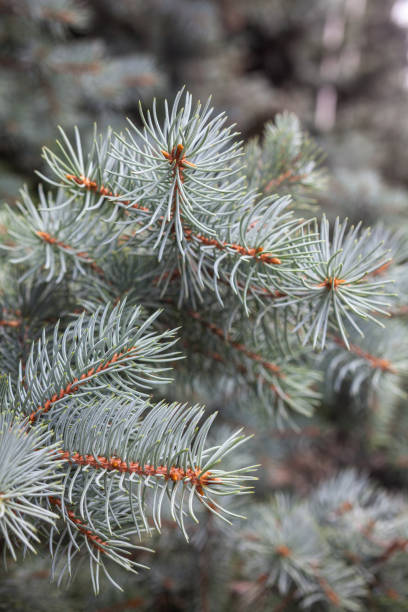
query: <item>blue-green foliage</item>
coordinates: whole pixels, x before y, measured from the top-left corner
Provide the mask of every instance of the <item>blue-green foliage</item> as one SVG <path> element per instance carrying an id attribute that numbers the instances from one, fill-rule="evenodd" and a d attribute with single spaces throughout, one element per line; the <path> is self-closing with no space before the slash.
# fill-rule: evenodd
<path id="1" fill-rule="evenodd" d="M 149 537 L 164 531 L 164 516 L 189 540 L 189 526 L 208 513 L 234 523 L 240 516 L 230 499 L 248 492 L 254 468 L 236 449 L 249 436 L 233 431 L 210 443 L 216 413 L 207 416 L 200 405 L 203 387 L 227 422 L 233 404 L 237 414 L 247 413 L 281 427 L 313 413 L 329 390 L 338 391 L 346 378 L 355 397 L 366 384 L 375 390 L 387 379 L 398 396 L 406 367 L 404 355 L 389 354 L 390 367 L 374 356 L 369 340 L 376 321 L 388 314 L 387 302 L 393 299 L 384 270 L 401 271 L 406 259 L 396 256 L 396 239 L 384 228 L 347 227 L 347 222 L 297 218 L 296 209 L 309 208 L 315 190 L 326 183 L 320 164 L 321 154 L 302 131 L 296 117 L 285 113 L 266 127 L 264 141 L 244 145 L 222 115 L 215 116 L 209 102 L 193 104 L 191 94 L 180 91 L 172 105 L 141 112 L 141 127 L 132 122 L 124 134 L 95 134 L 88 148 L 76 128 L 72 142 L 63 129 L 55 151 L 43 149 L 52 191 L 40 187 L 38 201 L 23 189 L 20 204 L 5 213 L 9 232 L 2 245 L 9 287 L 2 304 L 0 364 L 8 376 L 0 441 L 0 527 L 12 557 L 20 544 L 33 551 L 39 539 L 49 541 L 53 577 L 71 576 L 80 558 L 88 558 L 94 590 L 99 591 L 101 568 L 116 585 L 108 560 L 134 572 L 144 565 Z M 369 562 L 348 566 L 340 553 L 331 560 L 339 532 L 324 533 L 331 513 L 320 515 L 325 488 L 308 504 L 278 497 L 272 505 L 258 506 L 253 542 L 246 549 L 251 570 L 267 577 L 257 584 L 265 597 L 294 596 L 307 608 L 325 602 L 355 611 L 366 591 L 362 570 L 373 571 Z M 351 488 L 360 491 L 357 476 L 337 482 L 339 494 Z M 355 338 L 366 333 L 367 343 L 356 349 Z M 378 511 L 371 497 L 368 506 L 358 502 L 369 513 Z M 323 351 L 316 363 L 312 349 Z M 392 513 L 392 502 L 383 511 Z M 37 515 L 28 511 L 38 505 Z"/>

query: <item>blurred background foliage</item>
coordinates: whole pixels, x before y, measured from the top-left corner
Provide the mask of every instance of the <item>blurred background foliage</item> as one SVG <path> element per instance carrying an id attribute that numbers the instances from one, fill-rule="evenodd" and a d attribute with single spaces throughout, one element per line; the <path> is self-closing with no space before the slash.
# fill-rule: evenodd
<path id="1" fill-rule="evenodd" d="M 250 0 L 121 0 L 0 0 L 0 160 L 1 166 L 0 193 L 3 198 L 12 199 L 22 179 L 32 181 L 32 169 L 40 167 L 40 146 L 54 142 L 59 124 L 68 129 L 74 125 L 90 130 L 96 120 L 102 129 L 106 124 L 121 127 L 127 115 L 137 120 L 137 105 L 139 98 L 148 105 L 153 97 L 171 97 L 185 83 L 194 96 L 206 99 L 211 93 L 217 110 L 225 110 L 245 137 L 259 134 L 265 122 L 284 109 L 296 112 L 307 129 L 320 140 L 337 175 L 336 191 L 345 186 L 374 204 L 380 190 L 390 188 L 386 195 L 398 205 L 398 189 L 406 188 L 405 152 L 408 139 L 408 128 L 402 120 L 406 102 L 406 28 L 402 28 L 405 0 Z"/>

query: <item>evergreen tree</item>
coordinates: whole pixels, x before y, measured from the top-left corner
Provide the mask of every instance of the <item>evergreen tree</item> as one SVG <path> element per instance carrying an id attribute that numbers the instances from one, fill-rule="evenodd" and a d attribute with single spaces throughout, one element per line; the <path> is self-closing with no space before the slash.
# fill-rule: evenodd
<path id="1" fill-rule="evenodd" d="M 43 593 L 35 588 L 17 596 L 18 580 L 33 580 L 31 553 L 42 552 L 58 585 L 68 583 L 85 560 L 93 590 L 115 609 L 108 581 L 127 590 L 119 609 L 248 609 L 396 609 L 406 601 L 407 500 L 372 483 L 361 470 L 338 468 L 365 462 L 344 458 L 326 472 L 331 452 L 344 451 L 333 433 L 334 408 L 343 396 L 343 428 L 350 430 L 350 420 L 370 427 L 363 447 L 356 432 L 357 451 L 367 453 L 367 442 L 394 454 L 399 444 L 388 442 L 397 418 L 402 449 L 406 430 L 400 411 L 407 365 L 398 316 L 385 327 L 385 316 L 398 314 L 403 306 L 406 249 L 403 237 L 378 224 L 372 231 L 346 221 L 309 218 L 316 209 L 315 195 L 327 185 L 320 152 L 291 113 L 283 113 L 265 127 L 263 137 L 243 145 L 225 118 L 180 90 L 173 103 L 140 110 L 142 128 L 131 121 L 125 133 L 96 132 L 88 144 L 78 129 L 61 135 L 56 147 L 43 149 L 46 167 L 37 196 L 23 188 L 18 204 L 3 211 L 2 280 L 0 454 L 0 524 L 4 562 L 13 568 L 19 554 L 29 558 L 0 585 L 4 609 L 41 608 Z M 274 457 L 289 466 L 300 455 L 313 457 L 314 487 L 294 496 L 275 492 Z M 316 470 L 316 437 L 326 464 Z M 79 604 L 68 595 L 66 609 Z M 99 606 L 86 595 L 89 610 Z"/>

